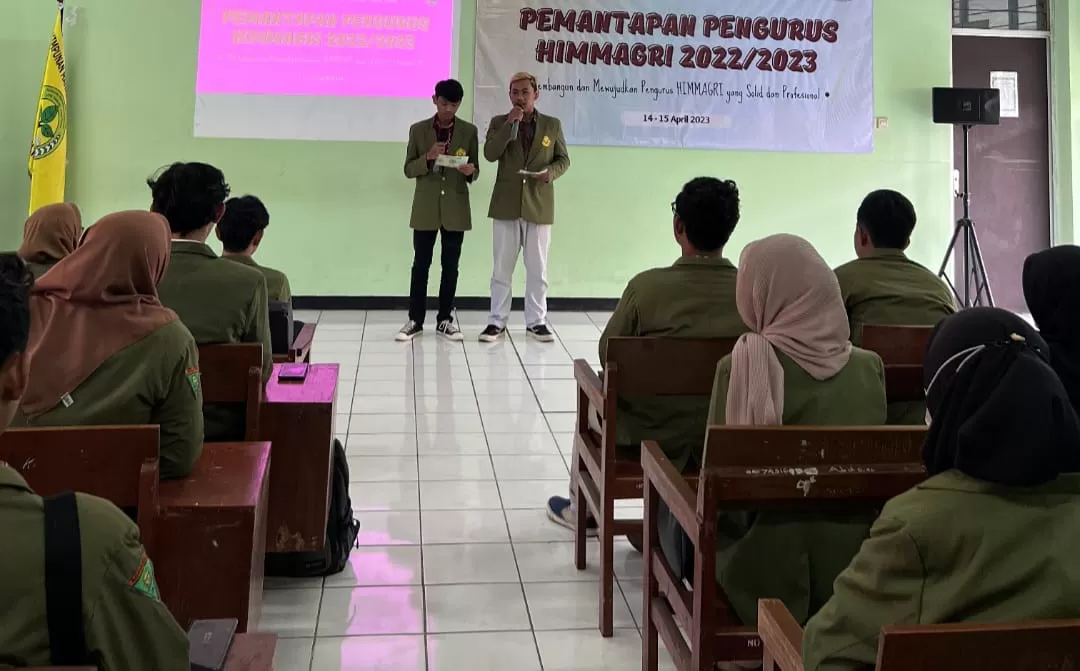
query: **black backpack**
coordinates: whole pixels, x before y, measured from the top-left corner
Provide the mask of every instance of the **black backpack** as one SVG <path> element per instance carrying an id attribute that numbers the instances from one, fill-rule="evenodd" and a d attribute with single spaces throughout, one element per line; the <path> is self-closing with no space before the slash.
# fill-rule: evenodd
<path id="1" fill-rule="evenodd" d="M 331 479 L 331 498 L 326 533 L 326 543 L 323 551 L 319 553 L 298 553 L 268 554 L 266 560 L 266 575 L 294 577 L 313 577 L 333 575 L 341 572 L 346 567 L 351 550 L 358 545 L 359 522 L 354 519 L 348 490 L 350 475 L 344 448 L 336 438 L 333 447 L 333 457 Z"/>

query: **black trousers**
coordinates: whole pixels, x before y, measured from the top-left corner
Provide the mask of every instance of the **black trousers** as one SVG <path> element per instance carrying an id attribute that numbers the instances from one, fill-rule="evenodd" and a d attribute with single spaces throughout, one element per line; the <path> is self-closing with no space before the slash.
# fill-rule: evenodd
<path id="1" fill-rule="evenodd" d="M 435 231 L 413 230 L 414 258 L 411 277 L 409 319 L 422 326 L 425 320 L 428 279 L 436 238 L 441 232 L 441 277 L 439 295 L 438 322 L 451 319 L 454 305 L 459 272 L 459 262 L 465 232 L 440 229 Z"/>

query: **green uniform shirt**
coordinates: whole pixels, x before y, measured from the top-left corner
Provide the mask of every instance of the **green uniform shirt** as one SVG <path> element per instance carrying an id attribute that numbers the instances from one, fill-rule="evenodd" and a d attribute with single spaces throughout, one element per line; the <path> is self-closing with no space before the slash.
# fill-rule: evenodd
<path id="1" fill-rule="evenodd" d="M 726 259 L 719 257 L 682 257 L 671 266 L 652 269 L 639 274 L 629 282 L 600 339 L 600 361 L 605 364 L 608 338 L 618 336 L 657 336 L 679 338 L 720 338 L 737 337 L 747 330 L 735 304 L 736 267 Z M 638 449 L 643 439 L 657 440 L 680 471 L 692 462 L 699 463 L 704 439 L 708 399 L 692 397 L 635 398 L 618 399 L 617 420 L 617 441 L 620 446 L 633 446 Z"/>
<path id="2" fill-rule="evenodd" d="M 526 155 L 521 139 L 511 140 L 512 124 L 506 122 L 507 115 L 498 115 L 492 119 L 486 133 L 484 156 L 490 162 L 498 162 L 498 169 L 487 216 L 497 220 L 514 220 L 521 218 L 538 225 L 552 225 L 555 213 L 554 181 L 568 170 L 570 161 L 560 120 L 554 117 L 535 112 L 536 132 L 530 150 Z M 548 170 L 551 180 L 547 182 L 518 174 L 523 169 L 533 172 Z"/>
<path id="3" fill-rule="evenodd" d="M 202 395 L 199 380 L 198 353 L 194 338 L 178 319 L 159 328 L 137 342 L 110 356 L 75 389 L 68 392 L 71 405 L 60 404 L 30 419 L 18 411 L 14 426 L 39 426 L 138 425 L 160 424 L 160 476 L 165 479 L 183 477 L 190 473 L 201 453 L 203 441 Z"/>
<path id="4" fill-rule="evenodd" d="M 832 594 L 833 580 L 848 564 L 866 537 L 875 512 L 830 514 L 781 511 L 750 512 L 728 511 L 718 516 L 716 578 L 741 621 L 747 625 L 755 625 L 758 598 L 780 598 L 801 624 L 822 606 Z M 776 351 L 784 372 L 784 425 L 829 426 L 883 425 L 886 415 L 883 364 L 876 354 L 854 347 L 848 364 L 834 377 L 821 381 L 816 380 L 784 353 Z M 718 364 L 710 411 L 710 425 L 724 425 L 731 361 L 730 355 Z"/>
<path id="5" fill-rule="evenodd" d="M 160 599 L 151 564 L 139 540 L 138 528 L 122 511 L 103 499 L 78 493 L 77 500 L 81 542 L 83 620 L 88 652 L 99 660 L 101 671 L 155 670 L 160 671 L 186 671 L 190 668 L 188 638 Z M 4 530 L 5 549 L 0 554 L 0 603 L 5 604 L 0 616 L 0 666 L 13 663 L 19 666 L 48 666 L 50 657 L 46 612 L 43 502 L 14 469 L 0 462 L 0 529 Z"/>
<path id="6" fill-rule="evenodd" d="M 835 270 L 849 317 L 852 341 L 857 346 L 861 341 L 861 327 L 865 324 L 931 326 L 956 311 L 952 293 L 944 282 L 923 266 L 911 260 L 901 250 L 881 249 L 873 252 L 871 256 L 846 263 Z"/>
<path id="7" fill-rule="evenodd" d="M 264 379 L 268 379 L 272 370 L 272 351 L 269 321 L 269 300 L 266 280 L 258 270 L 218 257 L 206 244 L 185 240 L 172 240 L 170 264 L 158 288 L 161 302 L 176 312 L 199 345 L 210 344 L 262 343 Z M 243 406 L 212 404 L 204 408 L 206 441 L 239 440 L 243 438 L 245 421 Z"/>
<path id="8" fill-rule="evenodd" d="M 1028 488 L 1006 487 L 973 479 L 957 471 L 945 471 L 888 502 L 852 563 L 837 577 L 833 598 L 807 623 L 803 640 L 803 655 L 806 671 L 849 671 L 874 669 L 880 628 L 889 625 L 927 625 L 964 622 L 981 623 L 1009 622 L 1080 617 L 1080 490 L 1080 474 L 1067 474 L 1046 485 Z"/>
<path id="9" fill-rule="evenodd" d="M 427 152 L 437 141 L 433 118 L 428 118 L 410 126 L 404 168 L 405 177 L 415 180 L 415 185 L 410 220 L 410 228 L 423 231 L 435 231 L 441 228 L 450 231 L 468 231 L 472 228 L 470 199 L 468 186 L 479 177 L 479 159 L 478 130 L 472 123 L 455 118 L 450 144 L 446 153 L 452 156 L 466 156 L 476 169 L 472 176 L 467 177 L 454 168 L 436 168 L 426 157 Z"/>
<path id="10" fill-rule="evenodd" d="M 901 250 L 881 249 L 873 252 L 870 256 L 846 263 L 835 270 L 848 313 L 852 342 L 858 346 L 861 342 L 862 328 L 864 324 L 930 326 L 956 311 L 952 293 L 944 282 L 923 266 L 909 259 Z M 916 425 L 925 423 L 925 403 L 904 402 L 889 404 L 887 423 L 895 425 Z"/>
<path id="11" fill-rule="evenodd" d="M 227 255 L 223 258 L 254 268 L 261 272 L 266 281 L 269 298 L 270 302 L 291 302 L 292 298 L 288 277 L 281 271 L 258 264 L 251 256 L 243 255 Z"/>

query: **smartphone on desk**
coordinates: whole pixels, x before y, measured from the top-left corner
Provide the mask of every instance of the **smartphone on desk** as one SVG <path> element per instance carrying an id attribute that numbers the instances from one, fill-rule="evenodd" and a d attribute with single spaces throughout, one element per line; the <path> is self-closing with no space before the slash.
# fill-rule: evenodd
<path id="1" fill-rule="evenodd" d="M 309 364 L 282 364 L 278 377 L 279 381 L 283 383 L 302 383 L 306 378 L 309 368 Z"/>

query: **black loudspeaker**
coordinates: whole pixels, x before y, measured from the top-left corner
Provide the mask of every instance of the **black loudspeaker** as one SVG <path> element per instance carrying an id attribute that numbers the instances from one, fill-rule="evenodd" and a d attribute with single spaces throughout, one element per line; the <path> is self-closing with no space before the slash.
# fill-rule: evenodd
<path id="1" fill-rule="evenodd" d="M 960 125 L 996 125 L 1000 123 L 1000 91 L 996 89 L 950 88 L 934 87 L 932 93 L 933 119 L 934 123 Z"/>

